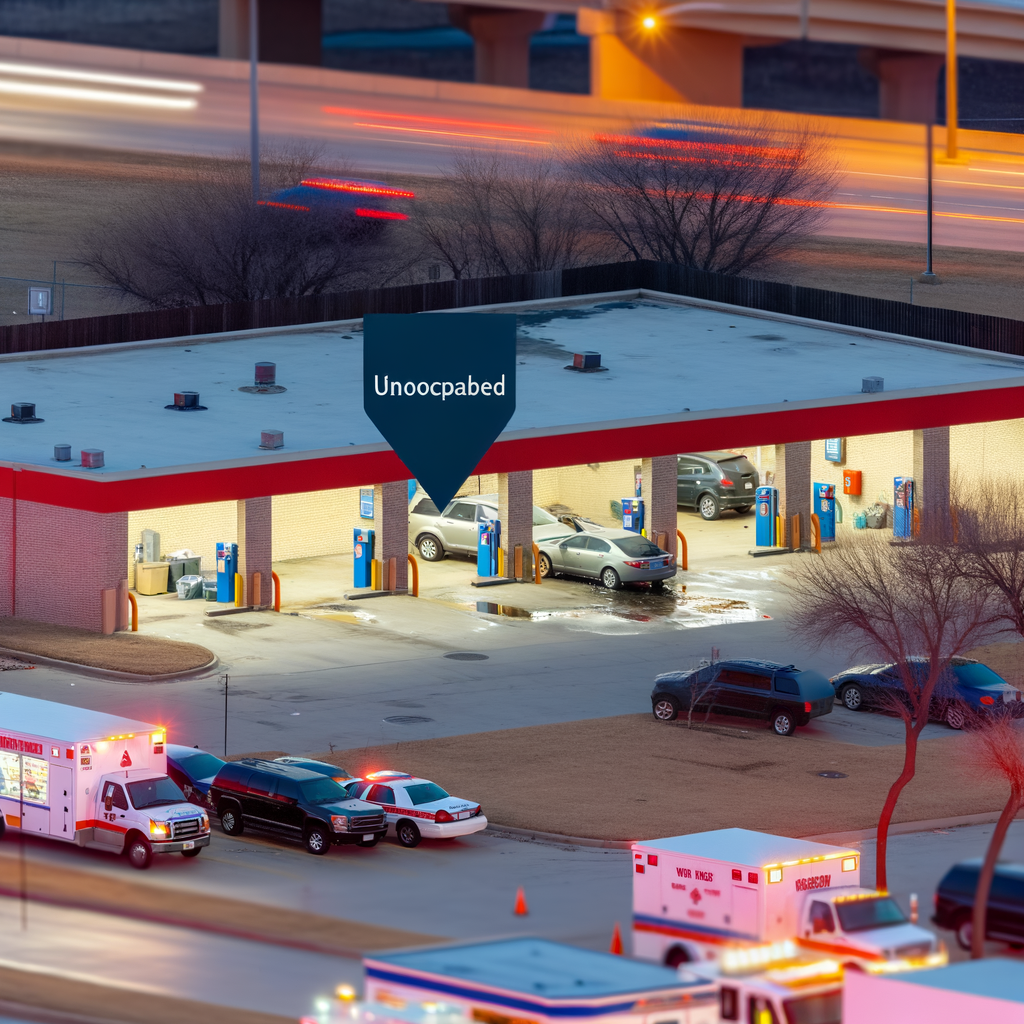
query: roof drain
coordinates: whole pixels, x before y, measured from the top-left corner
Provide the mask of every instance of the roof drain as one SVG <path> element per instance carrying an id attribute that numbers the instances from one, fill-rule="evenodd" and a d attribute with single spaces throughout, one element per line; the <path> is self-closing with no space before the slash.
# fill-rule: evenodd
<path id="1" fill-rule="evenodd" d="M 276 383 L 276 363 L 263 361 L 255 363 L 255 385 L 239 387 L 238 391 L 257 394 L 276 394 L 286 392 L 286 388 Z"/>
<path id="2" fill-rule="evenodd" d="M 167 405 L 163 408 L 170 410 L 186 412 L 191 411 L 204 411 L 208 408 L 199 404 L 199 393 L 192 391 L 174 392 L 174 400 L 173 404 Z"/>

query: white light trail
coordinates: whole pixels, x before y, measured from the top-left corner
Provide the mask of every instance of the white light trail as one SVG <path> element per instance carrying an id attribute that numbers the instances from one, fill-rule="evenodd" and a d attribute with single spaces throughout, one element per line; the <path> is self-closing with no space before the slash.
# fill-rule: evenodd
<path id="1" fill-rule="evenodd" d="M 203 91 L 203 86 L 198 83 L 120 75 L 114 74 L 73 70 L 35 65 L 0 62 L 0 74 L 7 75 L 44 78 L 121 86 L 172 92 L 198 93 Z"/>
<path id="2" fill-rule="evenodd" d="M 191 110 L 197 108 L 197 100 L 193 98 L 182 98 L 84 88 L 76 87 L 22 82 L 0 79 L 0 94 L 59 99 L 66 99 L 172 110 Z"/>

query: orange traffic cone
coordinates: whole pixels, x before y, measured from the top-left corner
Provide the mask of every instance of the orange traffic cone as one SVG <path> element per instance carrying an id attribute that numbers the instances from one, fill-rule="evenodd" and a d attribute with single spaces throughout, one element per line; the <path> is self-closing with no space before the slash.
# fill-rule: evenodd
<path id="1" fill-rule="evenodd" d="M 529 913 L 523 888 L 520 886 L 517 890 L 514 910 L 514 914 L 524 916 Z"/>
<path id="2" fill-rule="evenodd" d="M 609 952 L 615 955 L 623 955 L 623 946 L 619 923 L 617 921 L 614 926 Z"/>

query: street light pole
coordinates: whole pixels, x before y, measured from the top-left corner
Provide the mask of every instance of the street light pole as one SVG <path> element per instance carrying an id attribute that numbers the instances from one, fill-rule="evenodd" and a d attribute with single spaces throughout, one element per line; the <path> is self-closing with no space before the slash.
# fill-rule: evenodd
<path id="1" fill-rule="evenodd" d="M 933 135 L 931 119 L 926 126 L 927 194 L 926 260 L 926 269 L 922 275 L 922 279 L 934 284 L 936 276 L 933 270 Z"/>
<path id="2" fill-rule="evenodd" d="M 250 135 L 252 191 L 254 203 L 258 202 L 260 197 L 259 134 L 258 89 L 258 0 L 249 0 L 249 45 L 250 67 Z"/>
<path id="3" fill-rule="evenodd" d="M 957 133 L 958 123 L 958 89 L 956 35 L 956 0 L 946 0 L 946 70 L 945 85 L 947 144 L 946 158 L 951 161 L 957 159 L 958 153 Z"/>

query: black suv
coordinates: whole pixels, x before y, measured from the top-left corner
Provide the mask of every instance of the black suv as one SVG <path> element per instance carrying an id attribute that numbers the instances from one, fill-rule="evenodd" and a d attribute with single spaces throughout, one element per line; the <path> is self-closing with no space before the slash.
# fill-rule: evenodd
<path id="1" fill-rule="evenodd" d="M 677 505 L 695 508 L 704 520 L 718 520 L 723 510 L 732 509 L 741 515 L 750 511 L 755 501 L 755 493 L 759 483 L 758 472 L 745 456 L 734 452 L 716 451 L 685 454 L 677 456 Z"/>
<path id="2" fill-rule="evenodd" d="M 815 671 L 803 671 L 793 666 L 753 660 L 721 661 L 689 671 L 665 673 L 657 676 L 651 696 L 653 715 L 661 721 L 670 721 L 689 711 L 733 714 L 770 721 L 774 732 L 779 735 L 791 735 L 797 726 L 806 725 L 811 719 L 832 712 L 835 694 L 827 678 Z"/>
<path id="3" fill-rule="evenodd" d="M 955 864 L 945 875 L 936 890 L 933 922 L 936 926 L 954 931 L 961 948 L 971 949 L 973 905 L 982 861 L 978 858 Z M 1016 946 L 1024 944 L 1024 865 L 1000 862 L 996 866 L 986 912 L 986 938 L 1004 941 Z"/>
<path id="4" fill-rule="evenodd" d="M 386 819 L 380 807 L 351 797 L 343 786 L 322 774 L 295 766 L 267 760 L 243 759 L 223 765 L 210 787 L 209 798 L 227 835 L 240 835 L 246 825 L 273 831 L 291 838 L 301 839 L 310 853 L 325 854 L 332 843 L 373 846 L 387 833 Z"/>

